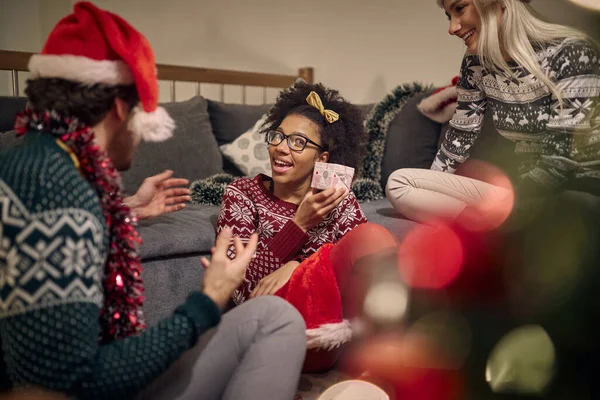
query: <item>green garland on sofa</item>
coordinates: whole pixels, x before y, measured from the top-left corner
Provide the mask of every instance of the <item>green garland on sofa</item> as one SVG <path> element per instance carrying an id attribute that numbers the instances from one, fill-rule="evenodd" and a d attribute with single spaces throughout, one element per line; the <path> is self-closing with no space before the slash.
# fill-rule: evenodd
<path id="1" fill-rule="evenodd" d="M 431 90 L 433 86 L 429 85 L 425 86 L 419 83 L 415 82 L 397 86 L 394 90 L 375 106 L 367 116 L 365 122 L 365 126 L 369 136 L 369 140 L 367 146 L 367 154 L 363 160 L 363 164 L 361 170 L 361 177 L 353 183 L 352 188 L 359 202 L 367 202 L 377 200 L 384 198 L 384 189 L 381 185 L 382 173 L 382 166 L 385 149 L 387 135 L 390 124 L 408 101 L 412 97 L 417 94 Z"/>
<path id="2" fill-rule="evenodd" d="M 426 92 L 432 90 L 432 85 L 425 86 L 416 82 L 401 85 L 397 87 L 378 104 L 372 110 L 366 118 L 366 128 L 369 134 L 369 142 L 367 148 L 367 154 L 363 162 L 363 178 L 379 182 L 381 181 L 381 174 L 387 134 L 390 124 L 408 101 L 412 97 L 420 93 Z"/>
<path id="3" fill-rule="evenodd" d="M 227 186 L 229 184 L 239 177 L 236 177 L 228 173 L 220 173 L 209 177 L 192 182 L 190 187 L 191 193 L 191 204 L 220 205 Z"/>
<path id="4" fill-rule="evenodd" d="M 361 175 L 352 183 L 352 189 L 359 202 L 368 202 L 384 198 L 384 189 L 381 185 L 381 169 L 385 148 L 386 138 L 390 123 L 402 109 L 409 99 L 415 95 L 423 92 L 430 91 L 433 87 L 429 85 L 425 86 L 416 82 L 400 85 L 396 88 L 371 110 L 365 121 L 365 126 L 369 136 L 367 147 L 367 154 L 363 160 L 362 166 L 359 170 Z M 239 178 L 227 173 L 220 173 L 207 178 L 195 181 L 191 185 L 191 203 L 197 204 L 220 205 L 223 194 L 228 184 Z"/>

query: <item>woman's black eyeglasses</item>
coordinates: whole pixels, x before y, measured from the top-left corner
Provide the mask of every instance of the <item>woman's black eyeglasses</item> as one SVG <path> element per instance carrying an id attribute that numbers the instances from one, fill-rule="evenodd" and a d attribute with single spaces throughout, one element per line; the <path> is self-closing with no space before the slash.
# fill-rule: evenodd
<path id="1" fill-rule="evenodd" d="M 325 151 L 325 148 L 304 136 L 298 134 L 294 134 L 286 135 L 281 132 L 277 131 L 268 131 L 266 134 L 266 140 L 267 144 L 273 146 L 277 146 L 285 139 L 290 150 L 298 152 L 302 152 L 304 150 L 308 143 L 310 143 L 322 150 Z"/>

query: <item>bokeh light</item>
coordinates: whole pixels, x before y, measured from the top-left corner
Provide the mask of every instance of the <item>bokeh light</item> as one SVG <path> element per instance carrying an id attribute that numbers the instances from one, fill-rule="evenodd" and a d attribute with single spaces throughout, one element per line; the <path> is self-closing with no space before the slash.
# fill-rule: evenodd
<path id="1" fill-rule="evenodd" d="M 329 388 L 319 396 L 318 400 L 388 400 L 391 398 L 382 389 L 371 383 L 360 380 L 350 380 L 346 381 L 340 382 Z"/>
<path id="2" fill-rule="evenodd" d="M 368 371 L 375 376 L 396 380 L 410 381 L 414 377 L 420 375 L 422 370 L 436 365 L 437 354 L 428 337 L 417 335 L 408 335 L 404 332 L 396 332 L 394 333 L 383 333 L 364 341 L 358 348 L 354 349 L 354 353 L 351 358 L 356 365 L 360 366 L 361 371 Z"/>
<path id="3" fill-rule="evenodd" d="M 423 289 L 441 289 L 453 282 L 459 274 L 463 265 L 464 257 L 462 244 L 457 234 L 446 225 L 439 224 L 434 226 L 418 225 L 410 231 L 400 245 L 398 256 L 398 265 L 402 279 L 411 287 Z"/>
<path id="4" fill-rule="evenodd" d="M 598 245 L 589 241 L 595 237 L 594 232 L 590 232 L 582 215 L 572 208 L 565 208 L 556 213 L 543 212 L 536 220 L 527 227 L 522 236 L 520 259 L 516 261 L 509 272 L 511 301 L 516 312 L 539 315 L 540 313 L 555 312 L 573 296 L 575 288 L 582 278 L 582 266 L 589 247 Z"/>
<path id="5" fill-rule="evenodd" d="M 407 288 L 400 281 L 382 281 L 371 286 L 366 296 L 364 306 L 365 315 L 377 324 L 391 324 L 398 323 L 402 320 L 406 313 L 408 306 L 409 297 Z"/>
<path id="6" fill-rule="evenodd" d="M 462 367 L 468 356 L 471 348 L 472 334 L 471 330 L 467 321 L 464 317 L 456 312 L 450 311 L 437 311 L 428 314 L 422 317 L 412 324 L 409 330 L 409 335 L 419 335 L 428 338 L 431 344 L 443 356 L 436 365 L 439 368 L 458 369 Z"/>
<path id="7" fill-rule="evenodd" d="M 0 400 L 66 400 L 70 398 L 62 393 L 53 392 L 45 390 L 47 389 L 35 388 L 19 388 L 9 393 L 0 393 Z"/>
<path id="8" fill-rule="evenodd" d="M 499 168 L 487 162 L 479 160 L 467 160 L 456 173 L 462 175 L 485 182 L 503 189 L 498 191 L 492 191 L 487 195 L 481 191 L 477 194 L 482 194 L 486 197 L 478 204 L 473 205 L 464 210 L 459 216 L 456 221 L 459 225 L 468 230 L 480 232 L 493 230 L 501 226 L 510 216 L 514 207 L 515 199 L 514 189 L 510 180 L 504 172 Z"/>
<path id="9" fill-rule="evenodd" d="M 417 332 L 412 333 L 404 332 L 389 332 L 380 334 L 365 341 L 358 346 L 350 350 L 345 358 L 345 369 L 351 372 L 368 371 L 370 377 L 378 382 L 387 382 L 393 389 L 395 399 L 410 400 L 455 400 L 462 399 L 463 387 L 463 379 L 460 371 L 449 369 L 444 367 L 447 363 L 430 338 Z"/>
<path id="10" fill-rule="evenodd" d="M 490 356 L 486 367 L 485 378 L 494 393 L 508 393 L 526 395 L 543 395 L 548 388 L 554 376 L 556 368 L 556 358 L 555 349 L 550 337 L 540 325 L 527 325 L 515 329 L 503 337 L 495 347 Z"/>

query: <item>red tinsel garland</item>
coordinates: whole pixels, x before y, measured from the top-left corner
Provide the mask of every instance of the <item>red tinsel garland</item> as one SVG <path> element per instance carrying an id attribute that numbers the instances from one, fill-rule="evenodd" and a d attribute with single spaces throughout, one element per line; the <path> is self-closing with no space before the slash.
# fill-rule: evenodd
<path id="1" fill-rule="evenodd" d="M 22 136 L 29 130 L 48 132 L 61 141 L 75 154 L 80 164 L 80 171 L 96 190 L 105 219 L 110 238 L 107 261 L 105 265 L 103 278 L 104 304 L 100 318 L 100 342 L 106 342 L 134 335 L 145 328 L 142 316 L 143 295 L 142 269 L 138 254 L 138 247 L 141 241 L 135 228 L 137 221 L 130 209 L 123 201 L 120 176 L 108 155 L 94 143 L 94 134 L 92 130 L 74 118 L 60 115 L 53 111 L 41 112 L 29 109 L 17 116 L 15 127 L 17 133 Z"/>

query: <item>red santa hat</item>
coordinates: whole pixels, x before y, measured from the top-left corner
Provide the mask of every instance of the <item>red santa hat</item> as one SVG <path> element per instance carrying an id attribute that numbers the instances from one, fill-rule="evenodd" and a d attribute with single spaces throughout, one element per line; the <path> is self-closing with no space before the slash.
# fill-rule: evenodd
<path id="1" fill-rule="evenodd" d="M 456 109 L 457 103 L 457 92 L 456 85 L 458 81 L 458 77 L 454 77 L 450 86 L 444 87 L 437 90 L 428 97 L 421 101 L 417 106 L 422 114 L 436 122 L 443 124 L 451 120 Z"/>
<path id="2" fill-rule="evenodd" d="M 315 253 L 298 266 L 299 270 L 294 273 L 289 280 L 275 295 L 283 298 L 296 307 L 305 320 L 306 326 L 307 349 L 322 350 L 332 350 L 351 340 L 353 333 L 352 327 L 349 321 L 344 319 L 341 298 L 336 279 L 334 275 L 329 256 L 333 244 L 325 244 L 319 251 Z M 323 365 L 327 364 L 328 359 L 323 359 Z"/>
<path id="3" fill-rule="evenodd" d="M 33 77 L 46 78 L 59 78 L 85 84 L 128 85 L 135 85 L 141 102 L 134 110 L 134 114 L 130 122 L 130 129 L 149 141 L 161 141 L 170 137 L 175 126 L 173 121 L 164 108 L 158 106 L 158 83 L 156 66 L 153 51 L 146 38 L 121 17 L 99 8 L 88 2 L 80 2 L 74 5 L 74 13 L 60 20 L 50 34 L 41 54 L 32 56 L 29 62 L 29 69 Z"/>

